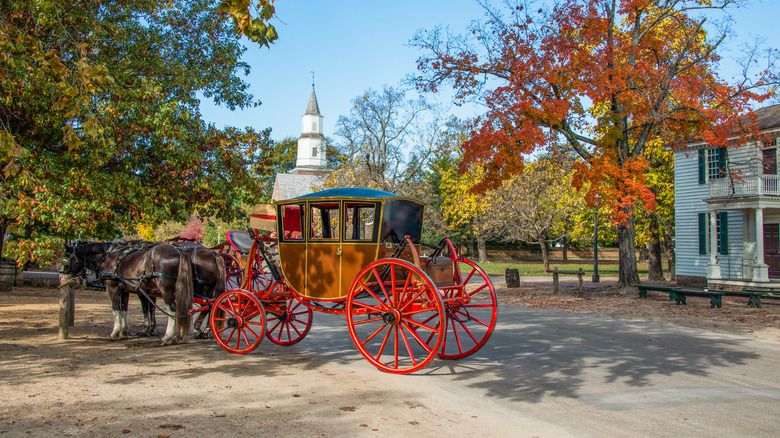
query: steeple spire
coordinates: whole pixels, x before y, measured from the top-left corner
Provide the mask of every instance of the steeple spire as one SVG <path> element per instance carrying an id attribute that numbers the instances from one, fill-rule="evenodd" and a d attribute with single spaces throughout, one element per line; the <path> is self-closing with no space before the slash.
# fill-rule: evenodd
<path id="1" fill-rule="evenodd" d="M 311 94 L 308 103 L 305 114 L 310 115 L 314 115 L 321 116 L 315 92 L 313 85 Z"/>

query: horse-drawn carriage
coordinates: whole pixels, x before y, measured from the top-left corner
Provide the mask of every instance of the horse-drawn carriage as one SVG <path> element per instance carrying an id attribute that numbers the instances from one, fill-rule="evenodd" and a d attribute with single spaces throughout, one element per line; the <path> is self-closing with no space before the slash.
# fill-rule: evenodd
<path id="1" fill-rule="evenodd" d="M 414 199 L 372 189 L 346 188 L 327 190 L 276 203 L 275 208 L 259 218 L 267 234 L 256 228 L 249 233 L 232 231 L 225 235 L 238 256 L 223 254 L 228 290 L 215 297 L 194 297 L 195 307 L 190 313 L 210 311 L 210 328 L 218 344 L 232 353 L 247 353 L 256 348 L 265 336 L 279 345 L 292 345 L 302 340 L 312 327 L 313 311 L 345 315 L 351 337 L 361 354 L 379 369 L 393 373 L 410 373 L 422 368 L 434 358 L 457 359 L 473 354 L 486 343 L 495 326 L 497 311 L 496 295 L 492 282 L 478 265 L 460 256 L 447 237 L 437 245 L 422 244 L 424 204 Z"/>
<path id="2" fill-rule="evenodd" d="M 227 291 L 212 304 L 211 324 L 214 337 L 228 351 L 239 353 L 251 352 L 261 341 L 264 334 L 277 344 L 290 345 L 302 340 L 312 326 L 312 311 L 345 315 L 351 337 L 363 356 L 381 370 L 396 373 L 407 373 L 420 369 L 436 356 L 452 359 L 468 356 L 483 346 L 495 327 L 497 308 L 494 287 L 485 272 L 473 262 L 459 256 L 447 237 L 437 245 L 422 244 L 424 204 L 414 199 L 371 189 L 349 188 L 327 190 L 276 203 L 273 234 L 264 236 L 256 228 L 252 233 L 228 232 L 227 239 L 245 259 L 226 256 L 227 278 L 241 278 L 241 288 Z"/>

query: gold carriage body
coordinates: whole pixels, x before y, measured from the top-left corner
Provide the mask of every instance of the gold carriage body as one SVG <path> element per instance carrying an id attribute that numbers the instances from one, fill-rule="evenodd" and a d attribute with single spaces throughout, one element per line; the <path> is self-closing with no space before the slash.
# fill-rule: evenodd
<path id="1" fill-rule="evenodd" d="M 418 245 L 421 241 L 425 205 L 418 200 L 378 190 L 359 188 L 342 188 L 322 191 L 276 203 L 276 227 L 280 264 L 283 276 L 287 284 L 297 295 L 316 301 L 340 301 L 345 299 L 355 278 L 370 263 L 394 254 L 393 244 L 399 244 L 408 236 L 412 242 Z M 412 260 L 417 248 L 407 248 L 397 257 Z"/>

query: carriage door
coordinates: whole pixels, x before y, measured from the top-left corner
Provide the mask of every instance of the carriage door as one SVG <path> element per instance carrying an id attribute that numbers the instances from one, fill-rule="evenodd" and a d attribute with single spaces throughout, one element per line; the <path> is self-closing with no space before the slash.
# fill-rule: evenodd
<path id="1" fill-rule="evenodd" d="M 305 228 L 305 204 L 280 205 L 277 215 L 280 221 L 279 244 L 280 263 L 287 283 L 297 292 L 301 294 L 305 294 L 306 250 L 306 243 L 304 234 Z"/>
<path id="2" fill-rule="evenodd" d="M 340 258 L 341 254 L 340 241 L 340 205 L 338 201 L 314 202 L 309 205 L 309 225 L 308 229 L 309 235 L 306 252 L 307 265 L 306 272 L 306 290 L 305 295 L 313 298 L 326 299 L 336 298 L 340 296 Z"/>
<path id="3" fill-rule="evenodd" d="M 344 296 L 348 294 L 352 281 L 365 266 L 377 259 L 378 237 L 377 216 L 379 212 L 379 204 L 370 202 L 358 202 L 344 201 L 344 234 L 342 242 L 341 271 L 341 289 Z"/>

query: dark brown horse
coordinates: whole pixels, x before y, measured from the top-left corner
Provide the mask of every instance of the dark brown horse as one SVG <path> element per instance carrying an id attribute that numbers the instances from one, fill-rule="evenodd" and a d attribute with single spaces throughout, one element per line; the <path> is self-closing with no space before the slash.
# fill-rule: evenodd
<path id="1" fill-rule="evenodd" d="M 183 244 L 177 246 L 182 250 L 188 253 L 192 259 L 194 272 L 194 293 L 198 296 L 210 299 L 214 299 L 220 296 L 226 289 L 226 272 L 224 260 L 218 253 L 206 247 L 199 244 Z M 206 337 L 207 329 L 200 328 L 203 322 L 210 314 L 207 312 L 200 312 L 194 324 L 197 337 L 201 338 Z M 150 309 L 153 313 L 154 308 Z"/>
<path id="2" fill-rule="evenodd" d="M 76 276 L 86 267 L 95 271 L 103 281 L 112 304 L 114 316 L 114 328 L 110 337 L 115 340 L 128 338 L 127 311 L 129 293 L 135 293 L 147 297 L 160 296 L 167 307 L 169 319 L 166 334 L 162 337 L 165 344 L 184 341 L 189 333 L 191 320 L 189 312 L 192 306 L 194 289 L 193 271 L 191 258 L 187 253 L 172 245 L 162 244 L 161 245 L 101 243 L 79 245 L 75 247 L 66 247 L 68 255 L 62 266 L 62 271 Z"/>

